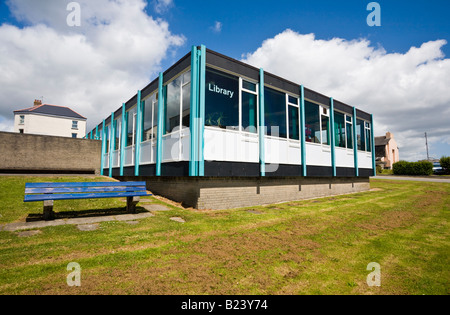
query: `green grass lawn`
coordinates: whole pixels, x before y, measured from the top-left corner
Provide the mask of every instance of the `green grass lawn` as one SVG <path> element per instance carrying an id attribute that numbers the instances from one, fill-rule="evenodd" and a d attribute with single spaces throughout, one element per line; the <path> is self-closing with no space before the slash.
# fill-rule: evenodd
<path id="1" fill-rule="evenodd" d="M 136 226 L 122 222 L 103 222 L 97 231 L 83 232 L 70 225 L 42 228 L 40 234 L 25 238 L 13 232 L 0 231 L 0 294 L 233 294 L 279 295 L 285 294 L 450 294 L 449 253 L 449 232 L 450 184 L 392 181 L 376 179 L 371 182 L 372 191 L 350 195 L 225 211 L 196 211 L 167 206 L 173 210 L 156 212 L 154 217 L 143 219 Z M 28 215 L 42 212 L 42 203 L 23 204 L 24 183 L 31 181 L 68 181 L 68 178 L 48 178 L 0 177 L 0 224 L 25 220 Z M 118 199 L 63 201 L 55 203 L 55 211 L 61 215 L 67 212 L 106 211 L 125 207 L 125 203 Z M 78 262 L 82 267 L 80 287 L 69 287 L 65 281 L 69 273 L 66 266 L 71 262 Z M 368 275 L 367 266 L 371 261 L 381 265 L 381 287 L 369 287 L 365 281 Z M 70 181 L 91 180 L 105 180 L 101 178 L 70 178 Z M 169 219 L 174 216 L 183 218 L 187 222 L 182 224 Z"/>

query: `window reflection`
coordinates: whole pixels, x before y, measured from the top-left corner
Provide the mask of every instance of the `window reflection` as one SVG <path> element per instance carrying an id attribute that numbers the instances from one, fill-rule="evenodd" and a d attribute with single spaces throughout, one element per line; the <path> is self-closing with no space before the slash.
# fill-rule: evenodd
<path id="1" fill-rule="evenodd" d="M 299 134 L 299 108 L 294 106 L 289 106 L 289 138 L 293 140 L 298 140 L 300 139 Z"/>
<path id="2" fill-rule="evenodd" d="M 341 113 L 335 111 L 334 116 L 334 121 L 335 143 L 336 147 L 346 148 L 346 139 L 345 135 L 346 131 L 345 124 L 345 115 Z"/>
<path id="3" fill-rule="evenodd" d="M 189 70 L 165 86 L 165 105 L 164 109 L 165 125 L 165 134 L 171 133 L 185 127 L 190 127 L 190 100 L 191 86 L 190 81 L 191 73 Z"/>
<path id="4" fill-rule="evenodd" d="M 265 115 L 265 119 L 266 135 L 279 137 L 283 138 L 287 138 L 286 115 L 286 94 L 269 88 L 265 87 L 264 93 L 265 104 L 264 102 Z"/>
<path id="5" fill-rule="evenodd" d="M 134 145 L 136 130 L 135 126 L 136 122 L 136 114 L 137 110 L 136 106 L 135 106 L 126 113 L 127 117 L 126 121 L 127 127 L 126 125 L 127 134 L 126 143 L 126 147 L 128 147 Z"/>
<path id="6" fill-rule="evenodd" d="M 207 68 L 206 72 L 205 115 L 205 125 L 224 129 L 229 128 L 238 130 L 239 126 L 239 78 L 213 69 Z"/>
<path id="7" fill-rule="evenodd" d="M 306 101 L 305 102 L 305 132 L 306 142 L 315 143 L 320 143 L 320 140 L 319 105 Z"/>
<path id="8" fill-rule="evenodd" d="M 249 93 L 244 91 L 242 94 L 242 126 L 243 130 L 249 132 L 253 133 L 257 133 L 257 95 Z"/>

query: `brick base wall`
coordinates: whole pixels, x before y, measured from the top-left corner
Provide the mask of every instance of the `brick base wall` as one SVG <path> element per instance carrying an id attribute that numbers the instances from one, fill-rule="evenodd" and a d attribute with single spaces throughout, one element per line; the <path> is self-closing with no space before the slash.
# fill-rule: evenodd
<path id="1" fill-rule="evenodd" d="M 118 179 L 127 181 L 142 180 L 147 182 L 147 189 L 153 193 L 181 203 L 185 206 L 201 209 L 227 209 L 253 206 L 299 200 L 320 197 L 366 191 L 370 189 L 370 183 L 369 178 L 253 178 L 200 178 L 178 177 L 119 177 Z"/>

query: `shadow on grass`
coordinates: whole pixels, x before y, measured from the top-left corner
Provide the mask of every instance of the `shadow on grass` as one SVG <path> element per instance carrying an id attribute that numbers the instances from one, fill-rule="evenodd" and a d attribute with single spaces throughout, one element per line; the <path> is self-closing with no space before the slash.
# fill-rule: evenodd
<path id="1" fill-rule="evenodd" d="M 122 207 L 118 208 L 105 209 L 87 210 L 73 211 L 59 212 L 55 212 L 55 219 L 62 219 L 89 218 L 111 216 L 130 214 L 132 213 L 127 212 L 126 207 Z M 42 213 L 37 214 L 29 214 L 26 219 L 26 222 L 30 222 L 45 221 Z M 149 211 L 144 208 L 138 206 L 133 214 L 149 213 Z"/>

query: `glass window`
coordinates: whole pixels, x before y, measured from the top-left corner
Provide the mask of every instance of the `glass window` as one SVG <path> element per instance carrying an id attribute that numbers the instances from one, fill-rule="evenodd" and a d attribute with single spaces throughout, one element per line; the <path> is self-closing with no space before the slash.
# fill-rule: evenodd
<path id="1" fill-rule="evenodd" d="M 182 128 L 186 127 L 189 128 L 190 126 L 190 103 L 191 89 L 191 85 L 190 80 L 187 84 L 183 85 L 182 90 Z M 190 74 L 189 77 L 190 79 Z"/>
<path id="2" fill-rule="evenodd" d="M 286 114 L 286 94 L 281 92 L 276 91 L 272 89 L 265 87 L 264 93 L 265 105 L 264 103 L 265 113 L 265 119 L 266 135 L 279 137 L 283 138 L 287 138 Z"/>
<path id="3" fill-rule="evenodd" d="M 257 95 L 243 91 L 242 94 L 242 130 L 253 133 L 257 133 Z"/>
<path id="4" fill-rule="evenodd" d="M 20 115 L 20 120 L 19 124 L 24 124 L 25 120 L 25 116 L 24 115 Z"/>
<path id="5" fill-rule="evenodd" d="M 72 133 L 72 138 L 77 138 L 77 134 L 76 133 Z"/>
<path id="6" fill-rule="evenodd" d="M 72 129 L 77 129 L 78 127 L 78 121 L 72 121 Z"/>
<path id="7" fill-rule="evenodd" d="M 122 120 L 121 118 L 117 118 L 119 119 L 115 120 L 115 141 L 114 150 L 118 150 L 120 149 L 121 129 Z"/>
<path id="8" fill-rule="evenodd" d="M 165 134 L 180 130 L 180 127 L 190 127 L 190 100 L 191 86 L 190 82 L 191 72 L 188 71 L 174 80 L 165 87 L 166 98 L 165 99 L 165 111 L 164 115 L 165 117 Z"/>
<path id="9" fill-rule="evenodd" d="M 188 71 L 184 73 L 183 76 L 182 81 L 183 79 L 183 84 L 187 84 L 187 83 L 191 82 L 191 71 Z"/>
<path id="10" fill-rule="evenodd" d="M 156 96 L 155 94 L 148 98 L 144 101 L 143 112 L 143 127 L 142 142 L 146 141 L 151 140 L 153 123 L 153 104 L 155 101 Z"/>
<path id="11" fill-rule="evenodd" d="M 299 108 L 294 106 L 289 105 L 288 107 L 288 111 L 289 117 L 288 116 L 289 124 L 289 138 L 293 140 L 300 140 L 299 133 Z"/>
<path id="12" fill-rule="evenodd" d="M 348 149 L 352 149 L 354 148 L 353 143 L 353 129 L 352 118 L 348 116 L 347 115 L 346 124 L 346 132 L 347 142 L 346 140 L 347 147 Z"/>
<path id="13" fill-rule="evenodd" d="M 298 105 L 298 98 L 292 96 L 288 96 L 288 102 L 291 104 Z"/>
<path id="14" fill-rule="evenodd" d="M 358 150 L 363 151 L 365 151 L 365 126 L 364 121 L 357 119 L 356 123 L 357 125 L 357 142 Z"/>
<path id="15" fill-rule="evenodd" d="M 345 125 L 345 115 L 338 112 L 335 112 L 334 117 L 334 122 L 335 140 L 335 144 L 337 147 L 346 148 L 346 139 L 345 134 L 346 130 Z"/>
<path id="16" fill-rule="evenodd" d="M 180 122 L 180 90 L 182 82 L 182 77 L 178 77 L 178 78 L 174 80 L 166 86 L 165 93 L 166 91 L 165 104 L 166 102 L 165 111 L 165 134 L 171 133 L 175 130 L 179 130 Z"/>
<path id="17" fill-rule="evenodd" d="M 322 144 L 329 145 L 330 145 L 330 118 L 327 116 L 322 115 L 321 118 L 321 134 Z"/>
<path id="18" fill-rule="evenodd" d="M 319 105 L 306 101 L 305 102 L 305 132 L 306 142 L 315 143 L 320 143 L 320 130 Z"/>
<path id="19" fill-rule="evenodd" d="M 371 152 L 372 150 L 372 145 L 371 132 L 371 128 L 370 123 L 366 122 L 365 135 L 366 133 L 366 150 L 367 152 Z"/>
<path id="20" fill-rule="evenodd" d="M 109 153 L 110 145 L 110 128 L 111 127 L 107 126 L 105 128 L 106 145 L 106 153 Z"/>
<path id="21" fill-rule="evenodd" d="M 158 94 L 156 94 L 156 95 L 153 107 L 153 125 L 151 129 L 151 131 L 153 139 L 155 139 L 157 138 L 158 126 Z"/>
<path id="22" fill-rule="evenodd" d="M 244 80 L 243 83 L 243 89 L 250 90 L 248 91 L 256 92 L 257 86 L 255 83 L 249 82 Z"/>
<path id="23" fill-rule="evenodd" d="M 239 122 L 239 78 L 213 69 L 207 68 L 206 73 L 205 110 L 205 125 L 223 128 L 230 128 L 238 130 Z"/>
<path id="24" fill-rule="evenodd" d="M 134 145 L 135 138 L 136 132 L 135 124 L 136 122 L 136 114 L 137 108 L 135 107 L 133 108 L 127 112 L 127 120 L 126 118 L 127 126 L 126 128 L 127 132 L 126 147 L 128 147 Z"/>

